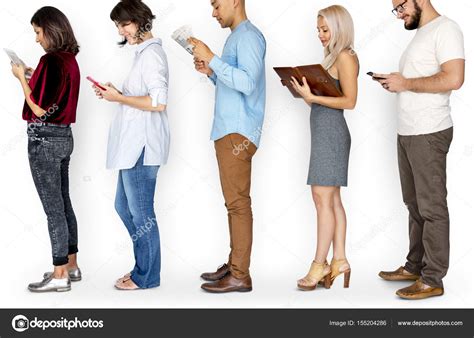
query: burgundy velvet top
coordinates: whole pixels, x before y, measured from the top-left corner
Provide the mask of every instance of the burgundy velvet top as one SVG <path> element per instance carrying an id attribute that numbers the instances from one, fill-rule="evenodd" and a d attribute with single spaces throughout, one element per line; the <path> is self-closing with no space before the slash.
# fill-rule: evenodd
<path id="1" fill-rule="evenodd" d="M 30 87 L 32 90 L 30 97 L 33 102 L 46 111 L 46 115 L 40 118 L 35 115 L 25 101 L 23 109 L 23 119 L 29 122 L 44 122 L 58 124 L 70 124 L 76 122 L 76 112 L 78 100 L 80 84 L 80 71 L 74 54 L 67 52 L 51 52 L 42 56 L 38 65 L 29 82 Z"/>

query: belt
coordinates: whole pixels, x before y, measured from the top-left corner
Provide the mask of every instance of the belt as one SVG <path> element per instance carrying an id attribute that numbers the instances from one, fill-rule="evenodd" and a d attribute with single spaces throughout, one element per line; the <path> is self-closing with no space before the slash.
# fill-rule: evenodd
<path id="1" fill-rule="evenodd" d="M 36 127 L 46 126 L 53 127 L 62 128 L 66 128 L 70 127 L 70 124 L 58 124 L 42 122 L 38 123 L 34 122 L 29 122 L 28 125 L 34 125 Z"/>

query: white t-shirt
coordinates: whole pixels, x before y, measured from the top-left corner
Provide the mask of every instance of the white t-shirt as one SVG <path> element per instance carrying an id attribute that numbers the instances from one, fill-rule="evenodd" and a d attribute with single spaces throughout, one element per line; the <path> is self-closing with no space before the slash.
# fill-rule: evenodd
<path id="1" fill-rule="evenodd" d="M 400 73 L 407 78 L 413 78 L 430 77 L 440 72 L 442 64 L 455 59 L 465 59 L 463 34 L 460 28 L 455 22 L 444 16 L 440 16 L 419 29 L 400 60 Z M 398 93 L 398 134 L 403 135 L 420 135 L 438 132 L 452 127 L 450 100 L 451 92 L 438 93 L 434 94 L 407 92 Z"/>

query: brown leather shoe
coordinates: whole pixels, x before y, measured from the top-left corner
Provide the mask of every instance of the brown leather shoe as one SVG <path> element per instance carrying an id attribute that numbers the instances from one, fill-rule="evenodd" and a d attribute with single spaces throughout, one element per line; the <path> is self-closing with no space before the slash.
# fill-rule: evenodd
<path id="1" fill-rule="evenodd" d="M 405 270 L 403 266 L 394 271 L 381 271 L 378 276 L 385 280 L 390 281 L 415 281 L 417 280 L 422 276 L 413 274 Z"/>
<path id="2" fill-rule="evenodd" d="M 201 286 L 201 288 L 208 292 L 215 293 L 242 292 L 247 292 L 252 291 L 252 281 L 250 277 L 251 276 L 241 279 L 236 278 L 229 273 L 223 278 L 217 281 L 210 283 L 206 283 Z"/>
<path id="3" fill-rule="evenodd" d="M 230 269 L 228 265 L 227 264 L 223 264 L 218 268 L 216 272 L 211 272 L 203 273 L 201 276 L 201 278 L 207 281 L 211 281 L 212 282 L 217 281 L 221 279 L 227 275 L 230 271 Z"/>
<path id="4" fill-rule="evenodd" d="M 429 286 L 427 289 L 425 285 L 419 278 L 415 283 L 408 287 L 399 290 L 395 293 L 401 298 L 411 300 L 416 300 L 423 299 L 431 297 L 440 296 L 444 294 L 444 289 L 442 288 Z"/>

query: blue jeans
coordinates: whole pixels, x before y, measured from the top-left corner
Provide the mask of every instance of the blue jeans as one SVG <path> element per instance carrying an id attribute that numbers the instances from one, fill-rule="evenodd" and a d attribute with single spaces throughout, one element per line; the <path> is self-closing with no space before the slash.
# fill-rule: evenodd
<path id="1" fill-rule="evenodd" d="M 144 154 L 144 150 L 134 168 L 125 170 L 120 170 L 118 180 L 115 204 L 115 208 L 117 212 L 127 229 L 133 242 L 135 261 L 135 265 L 131 273 L 131 279 L 139 288 L 152 288 L 160 285 L 161 256 L 160 249 L 160 239 L 158 227 L 154 210 L 154 199 L 156 182 L 159 166 L 143 166 Z"/>

